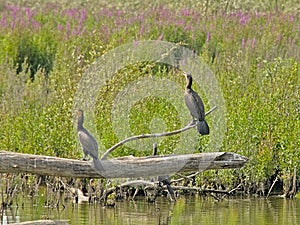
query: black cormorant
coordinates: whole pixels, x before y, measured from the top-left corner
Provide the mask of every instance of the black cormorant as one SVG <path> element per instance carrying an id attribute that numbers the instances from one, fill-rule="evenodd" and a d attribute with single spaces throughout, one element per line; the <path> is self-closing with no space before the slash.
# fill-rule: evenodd
<path id="1" fill-rule="evenodd" d="M 158 181 L 164 185 L 166 185 L 168 191 L 172 199 L 176 201 L 175 194 L 171 186 L 171 183 L 168 175 L 164 175 L 162 176 L 158 176 Z M 152 155 L 154 156 L 157 155 L 157 145 L 155 142 L 153 145 L 153 151 Z"/>
<path id="2" fill-rule="evenodd" d="M 92 136 L 88 130 L 83 127 L 84 117 L 83 111 L 82 110 L 78 110 L 77 113 L 78 117 L 77 124 L 77 132 L 80 144 L 82 148 L 84 153 L 84 157 L 83 160 L 87 160 L 87 156 L 89 155 L 92 157 L 94 165 L 97 170 L 103 170 L 103 168 L 98 158 L 98 146 L 97 142 L 93 136 Z"/>
<path id="3" fill-rule="evenodd" d="M 192 89 L 192 79 L 193 81 L 191 74 L 185 73 L 184 73 L 187 83 L 185 93 L 185 101 L 186 105 L 190 112 L 193 118 L 193 120 L 196 119 L 198 132 L 202 135 L 206 135 L 209 134 L 209 127 L 206 121 L 205 120 L 205 111 L 203 102 L 199 95 Z"/>

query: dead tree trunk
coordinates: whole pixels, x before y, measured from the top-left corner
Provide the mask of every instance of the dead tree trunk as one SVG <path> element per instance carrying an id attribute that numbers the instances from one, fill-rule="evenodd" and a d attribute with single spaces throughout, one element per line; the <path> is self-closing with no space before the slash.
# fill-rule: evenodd
<path id="1" fill-rule="evenodd" d="M 106 160 L 100 160 L 104 170 L 99 173 L 92 167 L 93 163 L 90 161 L 85 161 L 47 156 L 40 155 L 24 154 L 5 151 L 0 151 L 0 173 L 27 173 L 65 177 L 84 178 L 129 178 L 146 177 L 170 174 L 181 172 L 202 171 L 207 170 L 218 169 L 241 168 L 248 160 L 247 158 L 238 154 L 227 152 L 217 152 L 193 154 L 159 156 L 139 157 L 130 156 L 110 159 Z"/>

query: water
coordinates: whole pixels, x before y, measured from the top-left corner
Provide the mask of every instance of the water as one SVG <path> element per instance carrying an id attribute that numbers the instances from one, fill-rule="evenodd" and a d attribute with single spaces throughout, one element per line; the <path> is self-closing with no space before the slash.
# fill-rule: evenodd
<path id="1" fill-rule="evenodd" d="M 272 197 L 267 200 L 263 198 L 251 198 L 247 199 L 237 198 L 225 199 L 221 201 L 216 201 L 210 197 L 193 196 L 187 197 L 179 197 L 176 203 L 168 201 L 168 199 L 164 197 L 157 198 L 155 203 L 148 203 L 142 198 L 132 201 L 125 201 L 116 202 L 116 206 L 112 208 L 103 207 L 99 204 L 89 204 L 85 202 L 78 204 L 66 201 L 58 207 L 44 207 L 44 196 L 33 197 L 23 197 L 23 201 L 19 206 L 15 206 L 2 212 L 0 222 L 4 224 L 34 220 L 45 219 L 68 220 L 70 224 L 120 224 L 124 225 L 135 224 L 203 224 L 208 225 L 225 224 L 232 225 L 236 224 L 249 225 L 255 224 L 260 225 L 272 225 L 276 224 L 289 225 L 300 225 L 300 199 L 285 199 Z"/>

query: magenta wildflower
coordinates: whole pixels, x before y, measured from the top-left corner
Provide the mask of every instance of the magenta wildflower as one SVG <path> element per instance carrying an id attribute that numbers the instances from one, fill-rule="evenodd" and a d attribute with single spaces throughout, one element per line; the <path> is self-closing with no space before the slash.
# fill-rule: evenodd
<path id="1" fill-rule="evenodd" d="M 206 44 L 208 44 L 211 38 L 211 35 L 209 31 L 207 33 L 206 40 Z"/>
<path id="2" fill-rule="evenodd" d="M 81 24 L 80 23 L 77 27 L 77 30 L 76 35 L 79 35 L 85 32 L 86 31 L 86 27 Z"/>
<path id="3" fill-rule="evenodd" d="M 67 33 L 67 35 L 70 34 L 71 28 L 69 27 L 71 27 L 69 22 L 67 22 L 66 25 L 66 29 L 65 29 Z"/>
<path id="4" fill-rule="evenodd" d="M 136 20 L 142 22 L 144 22 L 144 15 L 137 15 Z"/>
<path id="5" fill-rule="evenodd" d="M 87 13 L 85 9 L 82 9 L 80 12 L 80 18 L 79 23 L 81 24 L 85 21 L 87 17 Z"/>
<path id="6" fill-rule="evenodd" d="M 142 23 L 140 30 L 140 32 L 139 32 L 141 36 L 144 34 L 144 25 Z"/>
<path id="7" fill-rule="evenodd" d="M 11 5 L 7 7 L 11 12 L 12 10 L 12 16 L 13 20 L 16 20 L 17 18 L 17 13 L 19 10 L 20 9 L 16 6 L 11 6 Z"/>
<path id="8" fill-rule="evenodd" d="M 190 31 L 192 29 L 191 25 L 187 25 L 184 27 L 184 31 Z"/>
<path id="9" fill-rule="evenodd" d="M 0 22 L 2 27 L 6 28 L 7 26 L 7 24 L 6 15 L 3 14 Z"/>
<path id="10" fill-rule="evenodd" d="M 122 10 L 116 10 L 115 16 L 118 17 L 118 16 L 122 16 L 123 12 Z"/>
<path id="11" fill-rule="evenodd" d="M 176 21 L 176 25 L 179 26 L 184 27 L 185 25 L 185 20 L 184 19 L 180 19 Z"/>
<path id="12" fill-rule="evenodd" d="M 182 9 L 180 12 L 182 16 L 187 16 L 191 15 L 191 13 L 189 9 L 185 8 L 186 9 Z"/>
<path id="13" fill-rule="evenodd" d="M 163 40 L 164 36 L 162 33 L 158 38 L 158 40 Z"/>
<path id="14" fill-rule="evenodd" d="M 248 15 L 241 14 L 240 20 L 239 21 L 241 25 L 245 25 L 249 22 L 250 18 L 250 16 Z"/>
<path id="15" fill-rule="evenodd" d="M 25 10 L 28 22 L 29 20 L 30 22 L 32 15 L 33 17 L 33 13 L 30 8 L 26 8 Z"/>
<path id="16" fill-rule="evenodd" d="M 33 20 L 32 21 L 31 23 L 33 28 L 37 29 L 41 26 L 40 25 L 37 21 Z"/>
<path id="17" fill-rule="evenodd" d="M 15 27 L 15 23 L 14 19 L 11 23 L 11 29 L 13 30 Z"/>
<path id="18" fill-rule="evenodd" d="M 58 24 L 57 27 L 58 30 L 61 31 L 63 30 L 63 26 L 60 24 Z"/>
<path id="19" fill-rule="evenodd" d="M 246 47 L 245 46 L 245 38 L 243 36 L 242 41 L 242 48 Z"/>

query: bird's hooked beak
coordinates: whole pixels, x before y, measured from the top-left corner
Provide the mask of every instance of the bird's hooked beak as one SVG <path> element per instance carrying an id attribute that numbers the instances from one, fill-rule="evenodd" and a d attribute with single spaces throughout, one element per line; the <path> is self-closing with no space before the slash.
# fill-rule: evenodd
<path id="1" fill-rule="evenodd" d="M 187 78 L 189 76 L 191 76 L 191 74 L 186 72 L 183 72 L 183 75 Z"/>
<path id="2" fill-rule="evenodd" d="M 188 73 L 184 72 L 183 74 L 185 77 L 187 81 L 191 80 L 192 76 L 191 77 L 191 73 Z"/>

